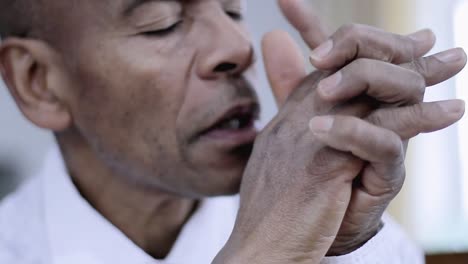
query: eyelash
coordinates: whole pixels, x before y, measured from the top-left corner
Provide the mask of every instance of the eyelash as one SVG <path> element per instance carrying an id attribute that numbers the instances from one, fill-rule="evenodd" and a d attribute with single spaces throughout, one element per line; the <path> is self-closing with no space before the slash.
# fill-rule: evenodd
<path id="1" fill-rule="evenodd" d="M 167 36 L 176 31 L 179 26 L 181 25 L 183 21 L 181 20 L 177 22 L 168 27 L 163 29 L 150 31 L 140 33 L 142 34 L 142 35 L 150 37 L 163 37 Z"/>
<path id="2" fill-rule="evenodd" d="M 226 14 L 234 20 L 237 21 L 242 21 L 243 19 L 243 15 L 241 13 L 233 11 L 225 11 Z"/>
<path id="3" fill-rule="evenodd" d="M 168 27 L 163 29 L 150 31 L 142 32 L 141 35 L 149 37 L 164 37 L 169 35 L 177 30 L 177 28 L 184 22 L 181 20 Z M 236 21 L 242 21 L 243 19 L 243 15 L 239 13 L 232 11 L 226 11 L 225 13 L 232 19 Z"/>

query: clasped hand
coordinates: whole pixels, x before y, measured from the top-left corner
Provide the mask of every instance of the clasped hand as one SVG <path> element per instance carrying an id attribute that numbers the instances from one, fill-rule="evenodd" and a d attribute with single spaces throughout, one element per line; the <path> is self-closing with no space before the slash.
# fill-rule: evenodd
<path id="1" fill-rule="evenodd" d="M 241 203 L 235 227 L 230 239 L 215 261 L 221 263 L 318 263 L 326 255 L 340 255 L 352 252 L 364 244 L 378 232 L 382 216 L 388 205 L 401 189 L 405 178 L 404 160 L 408 140 L 420 133 L 433 132 L 447 127 L 458 121 L 464 115 L 464 102 L 457 100 L 423 103 L 425 88 L 450 79 L 465 66 L 466 56 L 462 49 L 453 49 L 428 57 L 423 57 L 434 45 L 436 36 L 428 29 L 406 36 L 391 34 L 375 28 L 361 25 L 348 25 L 341 28 L 329 37 L 318 19 L 300 0 L 280 0 L 279 4 L 286 16 L 312 50 L 311 62 L 318 70 L 311 73 L 306 72 L 301 54 L 294 42 L 285 32 L 277 31 L 266 34 L 263 43 L 264 60 L 270 82 L 280 108 L 279 112 L 259 136 L 244 174 L 241 190 Z"/>

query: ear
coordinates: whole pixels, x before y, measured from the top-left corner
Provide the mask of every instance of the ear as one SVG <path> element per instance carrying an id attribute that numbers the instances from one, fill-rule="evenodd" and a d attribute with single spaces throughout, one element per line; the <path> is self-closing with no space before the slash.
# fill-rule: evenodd
<path id="1" fill-rule="evenodd" d="M 39 127 L 52 130 L 56 132 L 62 131 L 68 128 L 71 124 L 71 115 L 67 108 L 63 97 L 59 95 L 64 91 L 60 89 L 66 85 L 63 70 L 60 66 L 58 56 L 52 48 L 42 41 L 29 39 L 9 38 L 1 43 L 0 48 L 0 70 L 6 85 L 24 116 Z"/>

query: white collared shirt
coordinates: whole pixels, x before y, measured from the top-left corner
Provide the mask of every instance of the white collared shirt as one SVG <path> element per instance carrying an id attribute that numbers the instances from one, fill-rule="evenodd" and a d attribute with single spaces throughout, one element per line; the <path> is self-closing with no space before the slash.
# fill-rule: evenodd
<path id="1" fill-rule="evenodd" d="M 60 151 L 55 147 L 48 155 L 42 171 L 15 193 L 6 198 L 0 205 L 0 264 L 201 264 L 210 263 L 228 239 L 233 227 L 238 207 L 238 197 L 211 198 L 203 201 L 200 206 L 182 230 L 168 257 L 164 260 L 155 260 L 135 244 L 101 215 L 79 194 L 66 170 Z M 383 229 L 362 247 L 354 252 L 344 256 L 327 258 L 321 262 L 325 264 L 345 264 L 375 263 L 390 264 L 407 263 L 415 264 L 424 263 L 422 252 L 410 242 L 400 229 L 390 219 L 386 219 Z"/>

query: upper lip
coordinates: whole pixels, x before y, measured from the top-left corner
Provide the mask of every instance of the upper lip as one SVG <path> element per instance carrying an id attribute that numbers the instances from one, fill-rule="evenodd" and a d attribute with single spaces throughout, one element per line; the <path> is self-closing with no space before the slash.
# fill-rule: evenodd
<path id="1" fill-rule="evenodd" d="M 253 121 L 257 120 L 259 117 L 260 108 L 258 103 L 254 101 L 248 100 L 250 101 L 235 104 L 224 111 L 216 118 L 214 122 L 213 122 L 199 133 L 200 136 L 206 133 L 215 128 L 223 122 L 239 115 L 249 115 Z"/>

